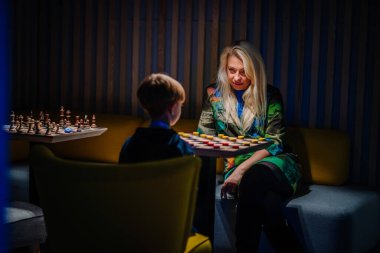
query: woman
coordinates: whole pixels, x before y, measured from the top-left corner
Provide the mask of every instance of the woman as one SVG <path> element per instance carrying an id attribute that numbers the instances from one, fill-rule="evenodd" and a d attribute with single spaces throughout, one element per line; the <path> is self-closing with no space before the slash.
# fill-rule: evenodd
<path id="1" fill-rule="evenodd" d="M 222 198 L 237 193 L 238 199 L 236 223 L 236 244 L 237 252 L 257 252 L 259 240 L 262 229 L 277 252 L 301 252 L 301 247 L 292 230 L 287 225 L 283 212 L 286 202 L 295 191 L 300 177 L 294 157 L 284 152 L 284 146 L 282 138 L 285 133 L 281 93 L 273 86 L 267 85 L 264 63 L 259 52 L 246 41 L 239 41 L 225 48 L 220 57 L 220 64 L 217 76 L 217 83 L 208 87 L 198 127 L 198 132 L 212 135 L 223 134 L 230 136 L 237 136 L 242 135 L 249 138 L 263 137 L 272 140 L 273 144 L 267 148 L 251 153 L 231 158 L 225 159 L 225 179 L 221 192 Z"/>

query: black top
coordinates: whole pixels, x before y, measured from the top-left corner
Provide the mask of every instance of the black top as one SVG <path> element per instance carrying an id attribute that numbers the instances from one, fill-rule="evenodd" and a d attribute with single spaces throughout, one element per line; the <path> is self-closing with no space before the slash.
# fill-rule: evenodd
<path id="1" fill-rule="evenodd" d="M 186 155 L 192 155 L 193 152 L 190 146 L 180 138 L 176 131 L 170 129 L 155 127 L 143 128 L 139 126 L 133 136 L 128 139 L 124 144 L 119 155 L 119 163 L 131 163 L 166 159 Z"/>

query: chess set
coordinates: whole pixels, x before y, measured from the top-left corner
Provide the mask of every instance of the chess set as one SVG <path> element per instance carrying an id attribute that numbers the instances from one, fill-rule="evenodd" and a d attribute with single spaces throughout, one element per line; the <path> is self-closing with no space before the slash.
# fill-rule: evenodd
<path id="1" fill-rule="evenodd" d="M 233 157 L 238 155 L 256 151 L 267 147 L 273 143 L 271 140 L 263 138 L 247 138 L 243 136 L 233 137 L 227 136 L 223 134 L 220 134 L 217 136 L 203 134 L 199 134 L 198 132 L 189 133 L 179 132 L 180 137 L 190 145 L 196 155 L 204 156 L 223 157 Z"/>
<path id="2" fill-rule="evenodd" d="M 41 110 L 37 118 L 32 111 L 28 116 L 16 115 L 14 111 L 11 111 L 9 125 L 4 125 L 3 130 L 10 134 L 11 138 L 39 142 L 50 143 L 77 139 L 101 135 L 108 129 L 106 128 L 97 127 L 95 114 L 93 114 L 90 121 L 88 115 L 83 115 L 85 117 L 75 116 L 75 122 L 71 122 L 71 110 L 65 110 L 62 105 L 60 109 L 59 120 L 57 123 L 53 121 L 49 114 L 42 111 Z"/>

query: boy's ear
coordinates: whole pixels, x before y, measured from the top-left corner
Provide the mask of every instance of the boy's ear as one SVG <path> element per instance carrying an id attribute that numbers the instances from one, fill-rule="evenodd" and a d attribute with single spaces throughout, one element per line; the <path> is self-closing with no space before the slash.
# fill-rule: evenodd
<path id="1" fill-rule="evenodd" d="M 174 107 L 176 103 L 171 103 L 168 108 L 168 112 L 171 114 L 174 109 Z"/>

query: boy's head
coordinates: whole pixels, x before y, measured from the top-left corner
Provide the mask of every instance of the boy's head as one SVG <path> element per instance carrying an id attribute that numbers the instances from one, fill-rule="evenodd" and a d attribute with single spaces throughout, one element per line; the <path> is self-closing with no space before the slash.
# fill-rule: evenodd
<path id="1" fill-rule="evenodd" d="M 179 117 L 181 112 L 180 111 L 181 107 L 185 100 L 185 92 L 181 84 L 176 80 L 169 76 L 165 74 L 158 73 L 154 73 L 149 75 L 141 82 L 139 87 L 137 93 L 138 98 L 143 108 L 149 113 L 152 118 L 161 118 L 167 114 L 179 114 L 179 115 L 168 115 L 174 118 L 178 116 L 177 121 Z"/>

